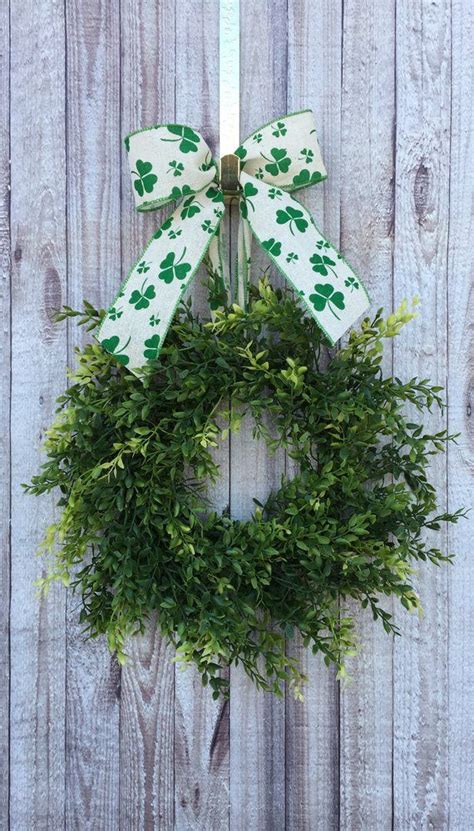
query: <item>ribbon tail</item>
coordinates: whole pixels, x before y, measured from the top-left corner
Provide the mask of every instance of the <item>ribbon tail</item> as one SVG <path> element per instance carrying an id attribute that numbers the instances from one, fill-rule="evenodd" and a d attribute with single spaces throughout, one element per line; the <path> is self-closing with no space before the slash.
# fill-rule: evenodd
<path id="1" fill-rule="evenodd" d="M 248 222 L 245 218 L 241 217 L 239 221 L 237 243 L 237 262 L 236 269 L 237 291 L 237 302 L 240 307 L 245 310 L 247 309 L 248 301 L 249 285 L 250 281 L 249 277 L 251 262 L 251 249 L 252 233 Z"/>
<path id="2" fill-rule="evenodd" d="M 224 223 L 221 221 L 218 233 L 213 236 L 205 258 L 205 265 L 209 278 L 209 301 L 211 313 L 211 318 L 214 319 L 216 310 L 221 309 L 230 303 L 230 281 L 229 268 L 225 252 L 226 248 L 225 244 L 224 227 Z"/>
<path id="3" fill-rule="evenodd" d="M 258 242 L 301 298 L 309 311 L 328 338 L 332 345 L 343 335 L 368 308 L 370 304 L 369 296 L 362 282 L 342 256 L 322 235 L 306 208 L 293 197 L 281 189 L 273 187 L 243 172 L 240 176 L 245 204 L 244 211 L 251 229 Z"/>
<path id="4" fill-rule="evenodd" d="M 118 362 L 137 374 L 147 361 L 158 357 L 178 304 L 194 276 L 219 228 L 223 211 L 223 193 L 216 187 L 211 185 L 182 202 L 149 241 L 141 256 L 131 269 L 113 305 L 109 310 L 100 327 L 97 337 L 104 349 L 115 356 Z"/>

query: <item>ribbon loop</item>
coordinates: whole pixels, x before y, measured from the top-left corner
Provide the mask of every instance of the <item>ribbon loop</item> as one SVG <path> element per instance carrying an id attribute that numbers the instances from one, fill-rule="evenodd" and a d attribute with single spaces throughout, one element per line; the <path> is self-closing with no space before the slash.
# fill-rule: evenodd
<path id="1" fill-rule="evenodd" d="M 174 200 L 197 193 L 216 178 L 217 169 L 208 145 L 198 132 L 184 125 L 170 124 L 148 128 L 131 133 L 125 138 L 125 144 L 128 154 L 136 206 L 137 211 L 147 211 L 154 210 Z"/>
<path id="2" fill-rule="evenodd" d="M 324 180 L 327 176 L 317 138 L 313 113 L 309 110 L 279 118 L 258 129 L 247 138 L 235 152 L 241 160 L 241 167 L 244 172 L 258 179 L 289 191 L 295 190 Z"/>

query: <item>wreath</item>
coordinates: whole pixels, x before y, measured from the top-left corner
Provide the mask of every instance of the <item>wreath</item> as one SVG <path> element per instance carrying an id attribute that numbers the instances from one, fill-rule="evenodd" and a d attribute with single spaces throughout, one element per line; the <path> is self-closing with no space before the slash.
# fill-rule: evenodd
<path id="1" fill-rule="evenodd" d="M 48 530 L 43 545 L 50 563 L 43 588 L 56 578 L 82 594 L 81 620 L 89 637 L 105 634 L 110 648 L 124 662 L 127 636 L 142 631 L 153 612 L 161 633 L 175 645 L 179 661 L 194 663 L 216 697 L 229 689 L 221 667 L 240 663 L 258 687 L 278 693 L 287 681 L 298 695 L 304 678 L 296 660 L 285 653 L 286 641 L 299 631 L 305 644 L 344 674 L 344 660 L 355 648 L 354 620 L 343 610 L 349 597 L 369 609 L 389 634 L 398 632 L 395 624 L 379 598 L 395 596 L 407 610 L 419 609 L 421 603 L 413 586 L 413 561 L 428 560 L 438 564 L 452 558 L 423 540 L 424 529 L 438 530 L 442 522 L 456 522 L 462 512 L 436 514 L 436 494 L 427 474 L 428 462 L 453 438 L 444 432 L 430 433 L 423 428 L 422 415 L 434 405 L 441 407 L 440 389 L 424 380 L 383 377 L 381 367 L 383 341 L 396 335 L 413 314 L 404 306 L 384 320 L 380 312 L 351 333 L 347 346 L 331 352 L 321 331 L 286 291 L 274 290 L 265 279 L 251 291 L 247 312 L 235 305 L 217 312 L 213 322 L 200 321 L 183 302 L 158 359 L 151 358 L 140 378 L 94 342 L 77 351 L 78 364 L 46 440 L 47 460 L 26 490 L 36 495 L 59 488 L 61 516 Z M 236 431 L 246 413 L 253 417 L 255 435 L 264 438 L 271 452 L 283 447 L 298 471 L 293 478 L 283 477 L 280 485 L 246 522 L 213 511 L 206 497 L 206 482 L 218 479 L 219 468 L 212 451 L 229 431 Z M 105 315 L 86 303 L 82 313 L 65 306 L 58 319 L 73 317 L 93 330 Z M 407 403 L 421 415 L 417 424 L 403 412 Z"/>

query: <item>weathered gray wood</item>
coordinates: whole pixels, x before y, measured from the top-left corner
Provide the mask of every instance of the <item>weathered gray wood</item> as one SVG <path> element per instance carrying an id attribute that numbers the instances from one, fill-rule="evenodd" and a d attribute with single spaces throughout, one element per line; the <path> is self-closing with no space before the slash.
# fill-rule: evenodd
<path id="1" fill-rule="evenodd" d="M 228 705 L 222 701 L 213 701 L 210 689 L 202 687 L 199 675 L 193 667 L 183 671 L 178 665 L 176 672 L 175 769 L 175 799 L 176 827 L 181 829 L 227 829 L 229 820 L 229 724 Z M 176 24 L 176 122 L 191 125 L 201 132 L 213 151 L 218 150 L 219 107 L 218 64 L 219 49 L 218 26 L 218 2 L 214 0 L 199 0 L 179 7 Z M 216 508 L 221 510 L 228 505 L 229 445 L 226 441 L 215 453 L 221 468 L 220 486 L 210 489 L 209 496 Z M 209 317 L 207 292 L 204 287 L 197 284 L 193 287 L 194 308 L 205 317 Z"/>
<path id="2" fill-rule="evenodd" d="M 164 831 L 174 828 L 174 669 L 171 663 L 172 652 L 157 632 L 153 619 L 145 634 L 129 642 L 129 661 L 122 673 L 120 779 L 120 828 L 125 831 L 157 828 Z"/>
<path id="3" fill-rule="evenodd" d="M 329 177 L 323 184 L 295 194 L 312 212 L 318 225 L 337 246 L 339 239 L 340 199 L 341 82 L 342 4 L 329 0 L 320 4 L 317 15 L 305 0 L 293 0 L 289 3 L 288 40 L 288 112 L 310 107 L 314 110 L 319 140 Z M 338 827 L 339 779 L 339 725 L 338 688 L 333 671 L 326 668 L 320 658 L 302 647 L 300 639 L 288 643 L 288 654 L 297 655 L 309 680 L 304 691 L 305 702 L 296 701 L 287 691 L 286 705 L 286 828 L 328 831 Z M 288 458 L 286 470 L 289 474 L 291 462 Z"/>
<path id="4" fill-rule="evenodd" d="M 474 85 L 474 5 L 468 0 L 457 0 L 452 5 L 452 101 L 450 199 L 448 266 L 448 427 L 450 433 L 461 433 L 458 444 L 450 447 L 448 457 L 448 506 L 450 510 L 472 505 L 474 462 L 474 441 L 471 391 L 470 386 L 473 360 L 472 339 L 472 278 L 474 271 L 473 239 L 474 235 L 474 185 L 473 176 L 474 140 L 474 123 L 472 102 Z M 448 531 L 448 550 L 456 554 L 455 564 L 449 575 L 449 671 L 448 770 L 449 782 L 448 799 L 450 828 L 454 830 L 469 824 L 474 812 L 474 769 L 473 760 L 474 712 L 472 696 L 474 688 L 474 662 L 472 646 L 474 639 L 473 593 L 474 581 L 474 563 L 472 555 L 473 521 L 472 515 Z"/>
<path id="5" fill-rule="evenodd" d="M 68 303 L 75 308 L 80 308 L 84 298 L 100 307 L 109 303 L 118 283 L 120 272 L 120 114 L 119 81 L 120 48 L 118 7 L 113 4 L 84 1 L 80 3 L 66 2 L 67 85 L 67 156 L 68 184 L 67 195 Z M 111 656 L 104 639 L 84 642 L 79 619 L 80 603 L 77 596 L 67 595 L 66 827 L 73 829 L 116 829 L 119 821 L 119 747 L 120 669 L 115 658 Z M 72 323 L 69 330 L 69 363 L 74 364 L 73 346 L 91 338 Z"/>
<path id="6" fill-rule="evenodd" d="M 392 302 L 393 217 L 394 203 L 393 185 L 394 169 L 393 129 L 395 120 L 395 4 L 366 0 L 355 2 L 348 0 L 344 6 L 342 91 L 341 200 L 341 250 L 364 280 L 372 298 L 371 314 L 382 305 L 389 314 Z M 347 603 L 347 610 L 353 615 L 361 645 L 359 655 L 347 663 L 351 681 L 341 689 L 340 736 L 340 824 L 341 829 L 392 829 L 392 640 L 379 623 L 375 623 L 369 610 L 362 614 L 359 603 Z M 391 345 L 387 344 L 383 370 L 391 375 L 392 365 Z M 390 612 L 393 604 L 385 600 L 384 607 Z"/>
<path id="7" fill-rule="evenodd" d="M 173 652 L 161 638 L 152 619 L 145 637 L 130 639 L 128 646 L 129 661 L 122 671 L 120 765 L 120 828 L 127 829 L 158 828 L 163 831 L 174 828 L 174 667 L 171 661 Z M 122 279 L 167 211 L 147 215 L 135 213 L 128 165 L 122 139 L 130 130 L 174 119 L 174 72 L 175 4 L 169 0 L 156 4 L 143 0 L 126 0 L 121 4 L 122 92 L 121 136 L 116 136 L 122 167 Z"/>
<path id="8" fill-rule="evenodd" d="M 285 713 L 284 700 L 256 691 L 242 669 L 238 667 L 231 670 L 230 738 L 231 742 L 230 758 L 231 830 L 271 829 L 277 831 L 285 827 Z M 241 135 L 243 139 L 260 125 L 286 112 L 287 34 L 286 8 L 281 4 L 261 2 L 255 15 L 255 4 L 247 0 L 241 0 Z M 285 463 L 284 454 L 269 456 L 263 442 L 252 440 L 252 423 L 247 420 L 239 434 L 231 437 L 231 512 L 235 518 L 248 518 L 254 510 L 253 497 L 263 501 L 271 489 L 278 487 Z M 252 280 L 256 283 L 269 261 L 253 245 Z"/>
<path id="9" fill-rule="evenodd" d="M 39 468 L 41 440 L 65 381 L 66 328 L 52 325 L 51 309 L 68 300 L 75 306 L 85 297 L 106 306 L 136 253 L 169 210 L 151 215 L 135 215 L 122 134 L 142 125 L 174 120 L 192 124 L 218 149 L 217 0 L 91 2 L 25 1 L 0 7 L 0 237 L 1 288 L 0 507 L 1 520 L 0 611 L 0 825 L 14 830 L 101 829 L 299 829 L 469 829 L 474 808 L 473 607 L 474 574 L 470 556 L 470 527 L 465 520 L 449 531 L 449 549 L 460 554 L 450 572 L 422 564 L 418 583 L 426 615 L 422 622 L 396 611 L 404 637 L 394 644 L 367 618 L 357 615 L 363 653 L 349 667 L 354 681 L 339 696 L 334 676 L 295 643 L 310 678 L 304 704 L 256 693 L 241 671 L 232 671 L 231 706 L 213 702 L 193 670 L 182 673 L 171 663 L 172 653 L 150 624 L 145 637 L 129 642 L 130 661 L 121 674 L 102 643 L 84 644 L 79 637 L 76 601 L 57 587 L 39 602 L 32 581 L 44 570 L 33 551 L 52 514 L 53 499 L 24 498 L 20 486 Z M 444 459 L 436 462 L 433 476 L 452 509 L 469 502 L 473 453 L 469 383 L 472 252 L 472 91 L 474 83 L 473 14 L 471 0 L 332 1 L 288 0 L 288 4 L 242 0 L 242 135 L 283 112 L 313 106 L 329 180 L 301 195 L 330 239 L 338 243 L 372 290 L 373 307 L 391 304 L 392 247 L 394 251 L 394 301 L 420 294 L 421 317 L 405 330 L 394 349 L 394 371 L 404 378 L 417 373 L 448 384 L 450 432 L 463 431 L 457 447 L 449 447 L 447 479 Z M 262 499 L 290 466 L 252 441 L 249 423 L 232 442 L 231 466 L 226 443 L 218 451 L 223 476 L 212 497 L 223 508 L 230 496 L 233 516 L 249 516 L 252 496 Z M 11 96 L 11 206 L 8 192 L 9 92 Z M 204 289 L 194 289 L 195 309 L 208 308 Z M 255 250 L 254 278 L 269 262 Z M 11 493 L 11 611 L 9 607 L 9 527 Z M 446 423 L 436 414 L 426 425 Z M 255 465 L 250 489 L 248 460 Z M 72 328 L 68 352 L 78 336 Z M 11 628 L 9 680 L 8 620 Z"/>
<path id="10" fill-rule="evenodd" d="M 441 0 L 431 4 L 410 1 L 398 3 L 396 42 L 397 90 L 394 303 L 418 293 L 422 300 L 420 317 L 394 344 L 394 369 L 406 377 L 416 375 L 444 385 L 446 377 L 446 265 L 449 198 L 450 106 L 450 4 Z M 447 828 L 449 820 L 448 793 L 447 721 L 448 701 L 447 676 L 447 571 L 420 564 L 417 584 L 425 613 L 423 620 L 397 610 L 396 619 L 404 636 L 395 642 L 393 687 L 394 693 L 394 760 L 393 783 L 394 825 L 395 829 Z M 438 458 L 432 467 L 432 478 L 439 491 L 441 509 L 445 504 L 446 472 L 445 458 Z M 440 430 L 447 420 L 436 411 L 431 418 L 424 418 L 425 427 Z M 439 547 L 445 548 L 446 536 L 444 532 L 435 540 Z M 471 820 L 465 817 L 464 828 Z"/>
<path id="11" fill-rule="evenodd" d="M 10 422 L 10 214 L 10 197 L 9 192 L 10 176 L 9 155 L 10 123 L 9 56 L 9 4 L 5 2 L 0 10 L 0 277 L 0 318 L 1 322 L 0 337 L 0 662 L 2 669 L 0 676 L 0 825 L 6 828 L 8 824 L 9 778 L 8 762 L 9 744 L 9 631 L 10 577 L 10 443 L 11 439 Z"/>
<path id="12" fill-rule="evenodd" d="M 64 4 L 26 2 L 12 5 L 11 37 L 11 230 L 13 257 L 12 288 L 12 422 L 15 432 L 12 448 L 11 680 L 11 722 L 10 743 L 11 783 L 10 813 L 12 830 L 64 828 L 65 778 L 65 591 L 58 586 L 39 602 L 33 582 L 45 568 L 34 554 L 40 535 L 52 517 L 53 498 L 34 500 L 23 495 L 20 484 L 36 472 L 41 460 L 40 448 L 45 430 L 51 421 L 55 398 L 64 384 L 67 333 L 54 325 L 51 311 L 66 299 L 65 150 Z"/>

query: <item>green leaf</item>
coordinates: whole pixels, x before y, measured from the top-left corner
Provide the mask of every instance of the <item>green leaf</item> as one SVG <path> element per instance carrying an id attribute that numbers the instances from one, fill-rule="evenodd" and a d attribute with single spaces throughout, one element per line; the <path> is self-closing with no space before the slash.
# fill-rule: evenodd
<path id="1" fill-rule="evenodd" d="M 354 653 L 354 622 L 344 610 L 347 598 L 370 611 L 376 625 L 392 634 L 397 628 L 380 603 L 420 610 L 413 571 L 452 561 L 435 536 L 446 524 L 461 521 L 462 511 L 440 511 L 431 472 L 433 455 L 444 451 L 454 437 L 447 435 L 431 404 L 442 403 L 439 387 L 422 378 L 399 378 L 383 374 L 382 349 L 412 317 L 405 304 L 385 319 L 379 311 L 356 327 L 345 345 L 328 353 L 324 334 L 287 288 L 274 289 L 266 278 L 250 286 L 247 308 L 222 305 L 213 321 L 201 320 L 186 303 L 177 309 L 163 346 L 155 328 L 160 318 L 147 312 L 137 321 L 143 328 L 133 346 L 144 361 L 139 377 L 125 368 L 132 361 L 127 316 L 106 323 L 108 336 L 76 350 L 76 365 L 58 401 L 58 412 L 47 433 L 42 465 L 25 489 L 33 495 L 56 493 L 55 523 L 45 531 L 43 591 L 54 581 L 74 587 L 81 601 L 80 621 L 88 637 L 104 636 L 123 664 L 126 641 L 133 632 L 143 631 L 154 609 L 161 635 L 175 643 L 179 662 L 194 664 L 215 695 L 229 695 L 223 669 L 238 661 L 258 688 L 278 693 L 283 685 L 297 694 L 305 676 L 295 657 L 285 652 L 285 639 L 301 633 L 303 644 L 344 676 L 344 660 Z M 246 521 L 212 508 L 206 496 L 220 473 L 215 451 L 226 437 L 251 421 L 257 439 L 267 445 L 269 452 L 286 452 L 295 466 L 263 501 L 253 500 L 254 512 Z M 352 285 L 349 271 L 336 282 L 316 283 L 309 302 L 323 312 L 340 314 Z M 80 311 L 65 306 L 57 316 L 97 327 L 106 314 L 86 303 Z M 161 269 L 173 271 L 186 262 L 186 249 L 166 255 Z M 255 459 L 250 452 L 245 458 L 247 498 L 252 502 Z M 322 240 L 314 245 L 320 256 L 330 253 Z M 139 293 L 146 295 L 149 270 Z"/>

